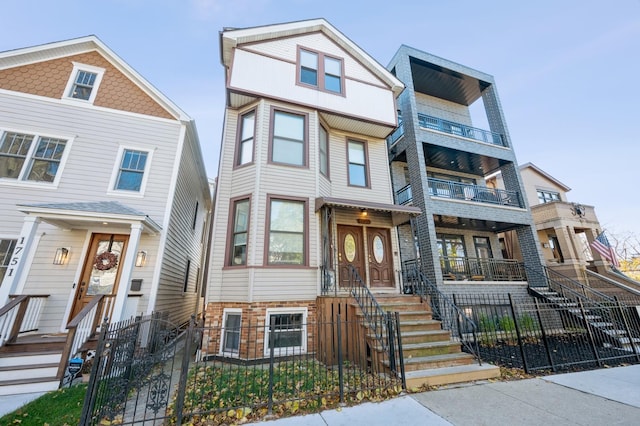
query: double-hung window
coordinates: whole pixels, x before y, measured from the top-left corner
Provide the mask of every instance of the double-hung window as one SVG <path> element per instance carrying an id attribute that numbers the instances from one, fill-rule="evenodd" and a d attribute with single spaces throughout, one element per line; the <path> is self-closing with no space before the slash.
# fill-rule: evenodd
<path id="1" fill-rule="evenodd" d="M 105 71 L 103 68 L 82 64 L 74 63 L 74 67 L 66 86 L 65 93 L 66 98 L 93 103 L 96 97 L 99 86 Z"/>
<path id="2" fill-rule="evenodd" d="M 281 199 L 269 198 L 268 229 L 269 234 L 268 238 L 267 261 L 269 265 L 307 265 L 306 240 L 306 201 L 286 199 Z"/>
<path id="3" fill-rule="evenodd" d="M 0 178 L 37 182 L 54 182 L 60 166 L 67 143 L 66 140 L 14 132 L 2 132 L 0 138 Z"/>
<path id="4" fill-rule="evenodd" d="M 245 114 L 240 117 L 240 129 L 238 133 L 239 135 L 236 158 L 236 166 L 239 166 L 253 162 L 253 152 L 255 128 L 255 111 L 252 111 Z"/>
<path id="5" fill-rule="evenodd" d="M 223 329 L 221 345 L 221 351 L 222 355 L 226 355 L 237 356 L 239 352 L 241 332 L 241 323 L 242 311 L 239 309 L 225 309 L 223 316 Z"/>
<path id="6" fill-rule="evenodd" d="M 306 166 L 307 151 L 306 122 L 306 116 L 282 111 L 274 110 L 273 115 L 271 149 L 271 162 L 276 163 L 298 166 Z"/>
<path id="7" fill-rule="evenodd" d="M 122 156 L 114 189 L 118 190 L 140 192 L 142 187 L 149 153 L 144 151 L 129 149 L 123 149 Z"/>
<path id="8" fill-rule="evenodd" d="M 342 59 L 329 56 L 323 53 L 317 52 L 302 48 L 299 49 L 298 69 L 299 81 L 302 85 L 312 86 L 324 91 L 340 94 L 343 94 L 343 85 L 344 79 L 343 74 L 343 63 Z"/>
<path id="9" fill-rule="evenodd" d="M 349 185 L 353 186 L 368 187 L 369 185 L 367 162 L 367 152 L 365 143 L 360 141 L 348 140 L 348 173 Z"/>
<path id="10" fill-rule="evenodd" d="M 16 240 L 0 239 L 0 285 L 4 277 L 8 268 L 16 244 Z"/>
<path id="11" fill-rule="evenodd" d="M 246 265 L 247 259 L 247 247 L 249 223 L 250 203 L 249 199 L 243 199 L 233 202 L 233 214 L 232 218 L 233 222 L 231 229 L 232 229 L 231 244 L 228 264 L 231 266 Z"/>

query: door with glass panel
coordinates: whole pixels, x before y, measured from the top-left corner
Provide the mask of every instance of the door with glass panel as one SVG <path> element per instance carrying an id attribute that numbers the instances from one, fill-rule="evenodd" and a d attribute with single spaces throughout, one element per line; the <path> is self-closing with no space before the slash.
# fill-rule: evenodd
<path id="1" fill-rule="evenodd" d="M 441 264 L 442 272 L 445 279 L 462 279 L 466 278 L 467 274 L 465 247 L 462 235 L 437 234 L 437 240 L 438 248 Z"/>
<path id="2" fill-rule="evenodd" d="M 366 277 L 364 265 L 364 256 L 363 231 L 361 227 L 338 225 L 338 256 L 339 278 L 340 286 L 344 288 L 349 287 L 349 271 L 348 266 L 352 264 L 364 282 L 366 282 Z"/>
<path id="3" fill-rule="evenodd" d="M 368 259 L 370 283 L 371 287 L 394 287 L 394 282 L 393 263 L 391 255 L 390 238 L 390 234 L 389 229 L 377 228 L 367 228 L 368 248 Z"/>

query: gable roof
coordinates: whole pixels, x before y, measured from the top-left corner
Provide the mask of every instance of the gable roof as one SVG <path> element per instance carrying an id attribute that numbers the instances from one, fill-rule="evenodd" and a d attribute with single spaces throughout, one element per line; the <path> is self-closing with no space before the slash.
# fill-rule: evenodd
<path id="1" fill-rule="evenodd" d="M 189 116 L 132 68 L 109 48 L 95 35 L 90 35 L 83 37 L 29 47 L 0 52 L 0 70 L 12 68 L 89 52 L 97 52 L 128 78 L 147 95 L 164 108 L 176 119 L 182 121 L 193 121 Z"/>
<path id="2" fill-rule="evenodd" d="M 373 58 L 323 18 L 316 19 L 239 29 L 231 28 L 225 28 L 220 33 L 220 52 L 222 65 L 229 66 L 231 62 L 233 48 L 244 43 L 264 41 L 280 38 L 317 32 L 321 32 L 350 54 L 361 63 L 372 73 L 389 86 L 397 97 L 404 89 L 405 85 Z"/>
<path id="3" fill-rule="evenodd" d="M 544 171 L 532 163 L 528 162 L 519 166 L 520 170 L 524 169 L 529 168 L 557 185 L 561 188 L 566 192 L 570 191 L 572 189 L 566 185 Z"/>

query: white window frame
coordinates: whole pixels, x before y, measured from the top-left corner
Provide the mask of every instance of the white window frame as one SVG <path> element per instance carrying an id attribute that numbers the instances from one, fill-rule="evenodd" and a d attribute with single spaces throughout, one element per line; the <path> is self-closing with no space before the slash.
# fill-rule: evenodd
<path id="1" fill-rule="evenodd" d="M 0 177 L 0 184 L 11 185 L 17 185 L 40 186 L 49 188 L 58 186 L 65 167 L 74 138 L 72 137 L 49 134 L 43 134 L 38 132 L 26 131 L 21 129 L 9 128 L 0 128 L 0 142 L 6 133 L 15 133 L 33 136 L 33 141 L 25 157 L 24 163 L 17 178 Z M 65 141 L 65 148 L 59 162 L 55 178 L 52 182 L 42 181 L 28 180 L 27 177 L 34 159 L 33 157 L 42 138 L 46 138 L 57 139 Z"/>
<path id="2" fill-rule="evenodd" d="M 147 183 L 154 150 L 147 147 L 143 147 L 127 145 L 120 145 L 110 180 L 107 193 L 111 194 L 115 194 L 133 197 L 140 197 L 144 196 Z M 118 178 L 125 150 L 140 151 L 147 153 L 147 158 L 139 191 L 134 191 L 118 189 L 115 188 Z"/>
<path id="3" fill-rule="evenodd" d="M 272 314 L 302 314 L 302 327 L 300 330 L 302 334 L 302 346 L 295 346 L 280 348 L 274 348 L 274 355 L 277 356 L 298 354 L 307 352 L 307 340 L 308 342 L 307 326 L 308 310 L 306 307 L 302 308 L 294 308 L 267 308 L 265 318 L 264 352 L 265 356 L 270 356 L 269 339 L 270 318 Z"/>
<path id="4" fill-rule="evenodd" d="M 93 104 L 97 95 L 98 90 L 104 74 L 105 70 L 104 68 L 73 62 L 73 69 L 63 93 L 63 99 L 77 102 Z M 79 71 L 91 72 L 97 75 L 88 100 L 81 99 L 72 97 L 72 90 Z"/>
<path id="5" fill-rule="evenodd" d="M 242 320 L 242 308 L 225 308 L 223 311 L 221 334 L 219 350 L 219 355 L 229 357 L 239 357 L 241 342 Z M 240 333 L 237 352 L 231 351 L 225 351 L 224 347 L 226 336 L 226 324 L 227 318 L 229 314 L 240 315 Z"/>
<path id="6" fill-rule="evenodd" d="M 0 271 L 4 268 L 4 272 L 0 276 L 0 283 L 1 285 L 3 280 L 6 275 L 6 272 L 9 268 L 11 259 L 15 250 L 15 246 L 17 245 L 18 238 L 16 237 L 7 238 L 0 236 L 0 242 L 9 241 L 9 242 L 13 241 L 13 249 L 7 252 L 3 258 L 0 258 Z M 12 245 L 9 243 L 9 247 Z"/>

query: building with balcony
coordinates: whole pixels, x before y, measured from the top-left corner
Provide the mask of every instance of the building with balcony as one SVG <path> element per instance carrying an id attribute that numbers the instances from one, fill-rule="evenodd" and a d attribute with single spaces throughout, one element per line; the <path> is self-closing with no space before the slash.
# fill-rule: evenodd
<path id="1" fill-rule="evenodd" d="M 397 203 L 418 206 L 424 213 L 400 228 L 401 255 L 403 262 L 418 262 L 427 277 L 448 293 L 471 287 L 476 291 L 482 286 L 493 291 L 525 292 L 528 286 L 544 286 L 545 282 L 532 272 L 527 280 L 527 269 L 541 271 L 543 262 L 540 246 L 509 134 L 493 77 L 478 71 L 406 46 L 401 46 L 387 68 L 406 85 L 398 100 L 399 127 L 388 139 L 389 156 L 393 185 Z M 509 253 L 499 236 L 511 230 L 517 241 L 518 253 Z M 486 184 L 486 178 L 498 172 L 502 175 L 502 188 L 491 187 Z M 482 129 L 472 119 L 485 123 L 488 129 Z"/>

